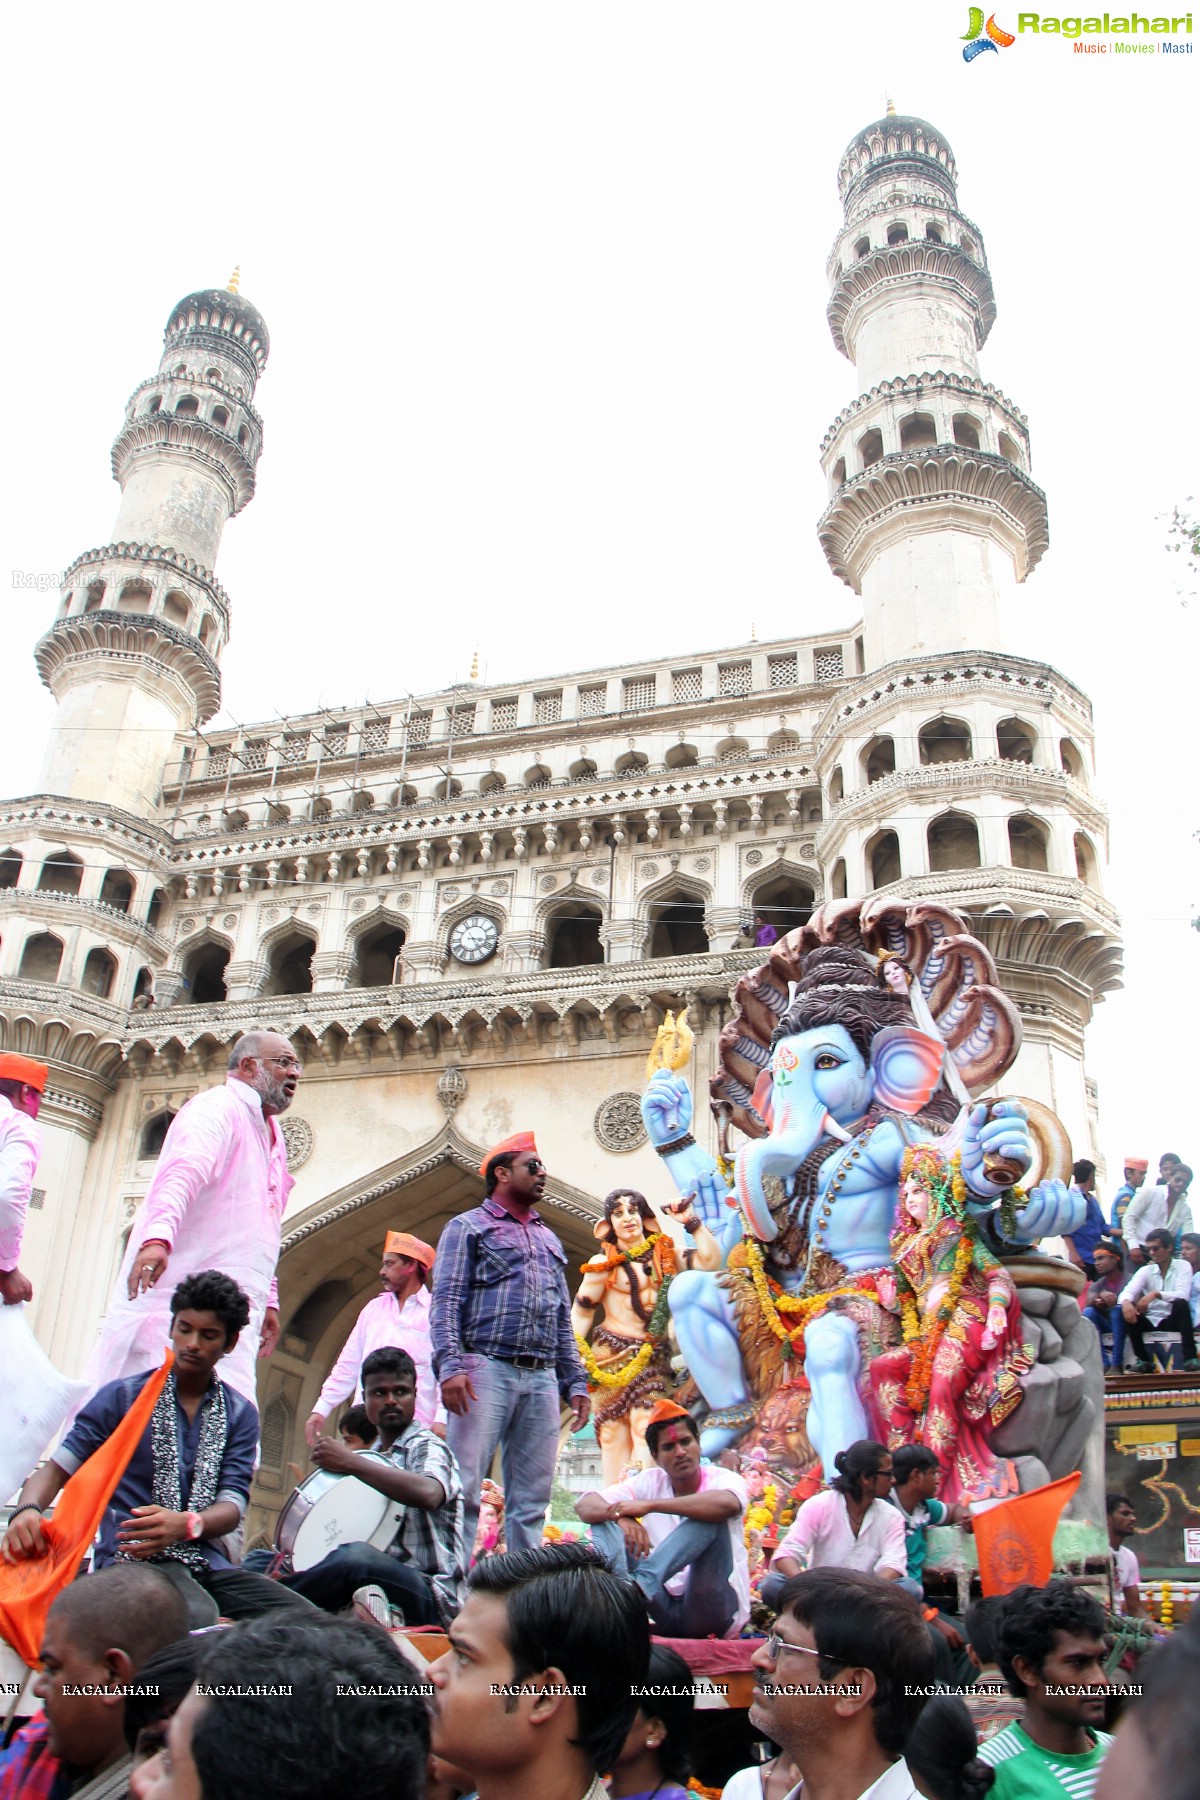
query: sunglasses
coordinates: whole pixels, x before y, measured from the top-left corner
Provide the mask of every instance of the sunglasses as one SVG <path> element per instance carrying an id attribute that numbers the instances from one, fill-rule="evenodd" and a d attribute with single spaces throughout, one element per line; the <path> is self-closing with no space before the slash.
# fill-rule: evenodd
<path id="1" fill-rule="evenodd" d="M 535 1174 L 544 1171 L 546 1165 L 541 1160 L 534 1158 L 524 1162 L 523 1166 L 531 1172 Z"/>

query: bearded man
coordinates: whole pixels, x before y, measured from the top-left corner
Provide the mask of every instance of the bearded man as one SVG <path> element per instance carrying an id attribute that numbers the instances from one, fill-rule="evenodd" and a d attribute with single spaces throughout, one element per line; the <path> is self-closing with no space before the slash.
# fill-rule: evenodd
<path id="1" fill-rule="evenodd" d="M 110 1304 L 84 1375 L 90 1391 L 157 1365 L 170 1332 L 170 1293 L 179 1282 L 204 1270 L 218 1268 L 233 1279 L 250 1300 L 250 1323 L 229 1355 L 222 1377 L 247 1399 L 256 1404 L 256 1358 L 271 1355 L 279 1336 L 278 1290 L 275 1275 L 284 1209 L 293 1184 L 278 1118 L 291 1104 L 303 1068 L 285 1035 L 255 1031 L 238 1038 L 230 1054 L 226 1084 L 195 1096 L 181 1108 L 168 1130 L 154 1178 L 134 1226 Z"/>

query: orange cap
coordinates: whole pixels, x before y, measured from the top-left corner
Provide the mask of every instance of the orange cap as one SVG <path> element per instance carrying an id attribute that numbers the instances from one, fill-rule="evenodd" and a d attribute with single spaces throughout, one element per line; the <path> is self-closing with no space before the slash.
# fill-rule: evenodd
<path id="1" fill-rule="evenodd" d="M 647 1426 L 665 1422 L 674 1419 L 686 1419 L 692 1424 L 691 1416 L 685 1409 L 669 1399 L 659 1399 L 653 1408 L 646 1421 Z"/>
<path id="2" fill-rule="evenodd" d="M 1143 1172 L 1147 1171 L 1149 1166 L 1148 1159 L 1143 1157 L 1134 1157 L 1128 1156 L 1124 1158 L 1123 1167 Z"/>
<path id="3" fill-rule="evenodd" d="M 486 1180 L 489 1166 L 494 1159 L 503 1155 L 518 1155 L 524 1153 L 538 1154 L 533 1132 L 519 1132 L 496 1144 L 486 1152 L 479 1168 L 479 1175 Z"/>
<path id="4" fill-rule="evenodd" d="M 435 1251 L 433 1247 L 411 1234 L 401 1231 L 389 1230 L 385 1236 L 384 1254 L 396 1254 L 409 1257 L 423 1265 L 426 1270 L 431 1270 L 435 1260 Z"/>
<path id="5" fill-rule="evenodd" d="M 31 1086 L 44 1095 L 49 1072 L 47 1064 L 15 1053 L 0 1053 L 0 1080 L 12 1080 Z"/>

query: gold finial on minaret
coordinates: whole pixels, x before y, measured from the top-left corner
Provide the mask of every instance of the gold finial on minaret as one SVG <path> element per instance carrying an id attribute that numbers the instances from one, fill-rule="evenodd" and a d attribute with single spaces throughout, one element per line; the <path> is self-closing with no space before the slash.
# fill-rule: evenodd
<path id="1" fill-rule="evenodd" d="M 235 266 L 234 270 L 231 275 L 226 290 L 232 294 L 238 294 L 240 287 L 240 264 Z"/>
<path id="2" fill-rule="evenodd" d="M 889 93 L 886 103 L 886 112 L 887 116 L 896 116 L 896 109 L 894 101 Z"/>
<path id="3" fill-rule="evenodd" d="M 469 678 L 473 683 L 479 680 L 479 652 L 477 646 L 473 654 Z"/>

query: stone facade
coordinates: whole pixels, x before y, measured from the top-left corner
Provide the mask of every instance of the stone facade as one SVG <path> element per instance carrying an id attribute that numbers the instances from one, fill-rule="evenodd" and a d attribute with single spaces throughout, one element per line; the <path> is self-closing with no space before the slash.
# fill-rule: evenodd
<path id="1" fill-rule="evenodd" d="M 236 292 L 198 292 L 172 310 L 159 372 L 133 392 L 112 455 L 123 498 L 111 542 L 72 564 L 37 663 L 59 706 L 38 794 L 0 807 L 0 1038 L 51 1062 L 41 1208 L 31 1214 L 26 1249 L 38 1335 L 65 1369 L 81 1367 L 171 1114 L 222 1073 L 229 1042 L 252 1024 L 285 1030 L 307 1067 L 287 1133 L 297 1174 L 281 1269 L 284 1339 L 263 1380 L 262 1508 L 291 1488 L 304 1416 L 374 1277 L 384 1229 L 403 1226 L 433 1240 L 448 1217 L 479 1198 L 479 1149 L 517 1127 L 534 1126 L 551 1172 L 547 1209 L 577 1262 L 589 1253 L 599 1201 L 616 1185 L 668 1192 L 632 1104 L 663 1012 L 686 1005 L 696 1033 L 695 1090 L 703 1095 L 735 978 L 757 960 L 738 932 L 756 908 L 784 930 L 822 900 L 876 890 L 931 895 L 967 912 L 1023 1012 L 1026 1041 L 1007 1087 L 1054 1105 L 1080 1151 L 1094 1144 L 1095 1093 L 1084 1076 L 1083 1035 L 1095 1002 L 1120 979 L 1117 922 L 1100 889 L 1107 818 L 1094 792 L 1091 706 L 1063 674 L 1001 647 L 1002 594 L 1032 569 L 1046 544 L 1045 500 L 1030 479 L 1027 421 L 976 365 L 995 310 L 980 232 L 957 211 L 953 158 L 931 126 L 891 117 L 858 134 L 842 163 L 846 223 L 830 262 L 830 325 L 863 390 L 830 427 L 821 451 L 832 494 L 819 530 L 833 570 L 863 595 L 863 625 L 487 686 L 474 683 L 377 707 L 203 733 L 216 710 L 231 604 L 213 574 L 224 521 L 252 499 L 263 426 L 252 401 L 269 349 L 264 322 Z"/>

